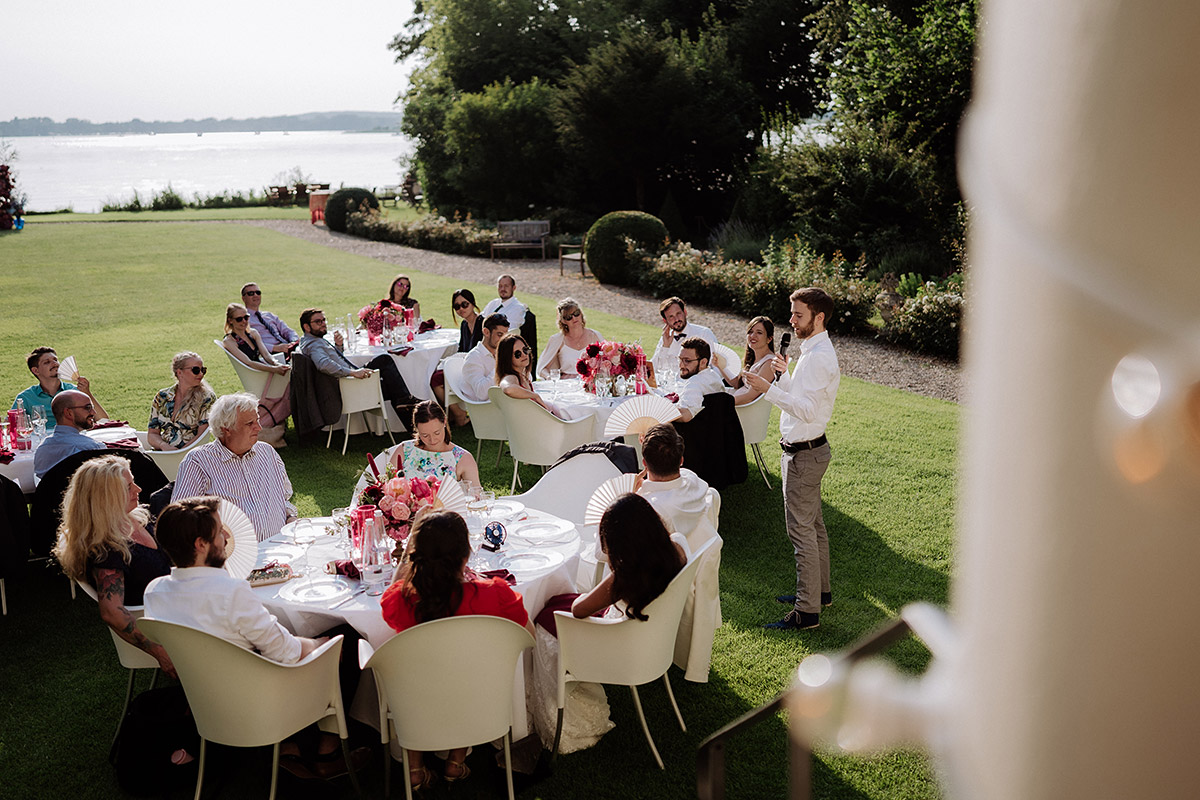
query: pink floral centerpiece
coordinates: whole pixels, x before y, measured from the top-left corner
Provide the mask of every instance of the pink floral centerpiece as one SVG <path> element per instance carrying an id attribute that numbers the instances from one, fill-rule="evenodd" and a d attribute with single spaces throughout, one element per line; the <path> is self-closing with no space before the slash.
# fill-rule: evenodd
<path id="1" fill-rule="evenodd" d="M 645 355 L 640 345 L 606 341 L 587 345 L 582 356 L 578 361 L 576 367 L 578 373 L 583 380 L 586 391 L 595 393 L 597 382 L 611 384 L 618 377 L 637 378 L 640 369 L 644 369 Z"/>
<path id="2" fill-rule="evenodd" d="M 382 513 L 386 532 L 396 543 L 403 543 L 408 537 L 412 522 L 420 511 L 440 505 L 437 495 L 441 484 L 440 479 L 433 477 L 406 477 L 397 474 L 394 466 L 389 464 L 382 475 L 376 474 L 376 480 L 363 488 L 355 499 L 355 506 L 369 504 L 377 506 Z"/>
<path id="3" fill-rule="evenodd" d="M 358 318 L 367 330 L 371 343 L 375 344 L 382 335 L 385 328 L 394 326 L 397 315 L 402 315 L 403 308 L 387 299 L 383 299 L 374 304 L 364 306 L 358 313 Z"/>

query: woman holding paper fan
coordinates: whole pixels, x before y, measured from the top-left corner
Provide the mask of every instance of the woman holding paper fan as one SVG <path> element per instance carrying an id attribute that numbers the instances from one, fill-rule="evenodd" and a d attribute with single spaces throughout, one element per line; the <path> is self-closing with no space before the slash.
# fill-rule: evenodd
<path id="1" fill-rule="evenodd" d="M 452 478 L 474 484 L 480 484 L 478 466 L 473 456 L 465 449 L 452 443 L 450 430 L 444 410 L 435 401 L 423 401 L 414 408 L 413 421 L 414 439 L 403 442 L 391 450 L 389 457 L 398 472 L 408 477 L 429 476 L 440 478 Z"/>
<path id="2" fill-rule="evenodd" d="M 151 534 L 149 514 L 137 503 L 140 489 L 134 481 L 127 460 L 118 456 L 102 456 L 83 463 L 72 477 L 63 499 L 63 511 L 55 554 L 68 578 L 94 586 L 102 619 L 118 636 L 150 654 L 170 677 L 176 678 L 174 668 L 164 648 L 148 640 L 134 625 L 134 618 L 125 605 L 142 605 L 144 588 L 154 579 L 170 572 L 170 561 Z"/>
<path id="3" fill-rule="evenodd" d="M 424 622 L 460 615 L 487 615 L 505 618 L 524 626 L 533 634 L 533 628 L 520 595 L 512 590 L 502 578 L 476 579 L 466 569 L 471 550 L 466 523 L 458 513 L 441 511 L 429 513 L 415 522 L 409 542 L 409 558 L 397 571 L 394 583 L 385 591 L 380 600 L 383 619 L 398 633 Z M 410 782 L 414 788 L 425 790 L 435 782 L 436 776 L 424 766 L 424 753 L 409 750 Z M 443 776 L 449 783 L 466 778 L 470 772 L 464 763 L 468 748 L 449 750 L 445 760 Z"/>
<path id="4" fill-rule="evenodd" d="M 205 380 L 206 369 L 200 356 L 194 352 L 186 351 L 175 355 L 172 362 L 172 369 L 176 379 L 176 384 L 159 391 L 154 398 L 150 415 L 147 440 L 152 448 L 158 450 L 176 450 L 185 447 L 206 431 L 208 427 L 208 413 L 216 399 L 215 393 Z"/>
<path id="5" fill-rule="evenodd" d="M 551 336 L 537 363 L 537 375 L 543 379 L 549 378 L 551 370 L 558 369 L 564 377 L 578 375 L 577 364 L 588 344 L 601 342 L 604 338 L 596 331 L 586 327 L 586 322 L 581 307 L 573 298 L 567 297 L 557 304 L 557 317 L 559 332 Z"/>
<path id="6" fill-rule="evenodd" d="M 773 381 L 775 376 L 772 364 L 775 355 L 773 322 L 767 316 L 757 316 L 750 321 L 746 334 L 746 350 L 744 362 L 745 370 L 756 373 L 769 381 Z M 733 393 L 735 405 L 744 405 L 758 398 L 762 394 L 746 384 L 738 374 L 731 380 L 735 390 Z"/>

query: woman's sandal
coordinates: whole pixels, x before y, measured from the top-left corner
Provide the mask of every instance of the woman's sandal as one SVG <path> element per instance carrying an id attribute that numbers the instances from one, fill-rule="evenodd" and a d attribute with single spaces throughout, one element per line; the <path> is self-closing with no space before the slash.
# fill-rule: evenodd
<path id="1" fill-rule="evenodd" d="M 444 762 L 445 770 L 442 775 L 449 784 L 460 780 L 466 779 L 470 774 L 470 768 L 466 766 L 465 762 L 447 760 Z M 457 774 L 452 776 L 449 769 L 453 768 Z"/>
<path id="2" fill-rule="evenodd" d="M 423 766 L 409 769 L 410 782 L 412 789 L 419 792 L 424 791 L 432 787 L 436 782 L 438 774 Z M 413 781 L 414 776 L 419 776 L 419 780 Z"/>

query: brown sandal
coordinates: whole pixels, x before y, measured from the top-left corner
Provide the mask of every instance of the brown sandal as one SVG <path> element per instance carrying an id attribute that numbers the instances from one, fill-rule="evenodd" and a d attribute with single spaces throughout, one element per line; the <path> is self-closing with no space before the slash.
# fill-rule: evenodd
<path id="1" fill-rule="evenodd" d="M 442 773 L 447 783 L 451 783 L 468 778 L 471 772 L 470 768 L 466 766 L 465 762 L 447 760 L 444 762 L 446 770 Z M 452 767 L 456 769 L 457 775 L 451 775 L 448 770 Z"/>
<path id="2" fill-rule="evenodd" d="M 437 774 L 426 767 L 422 766 L 417 768 L 410 768 L 409 772 L 410 782 L 412 789 L 419 792 L 424 791 L 432 787 L 436 782 L 437 778 Z M 420 775 L 420 780 L 414 781 L 412 777 Z"/>

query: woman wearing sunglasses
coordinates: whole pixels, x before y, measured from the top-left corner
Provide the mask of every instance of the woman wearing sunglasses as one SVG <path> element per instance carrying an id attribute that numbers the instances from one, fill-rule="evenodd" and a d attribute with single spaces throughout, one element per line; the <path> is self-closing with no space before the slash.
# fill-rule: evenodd
<path id="1" fill-rule="evenodd" d="M 577 364 L 587 345 L 600 342 L 604 338 L 596 331 L 586 327 L 586 320 L 578 303 L 572 298 L 568 297 L 560 301 L 557 306 L 557 319 L 559 332 L 551 336 L 537 363 L 537 375 L 543 379 L 549 379 L 551 370 L 558 369 L 563 377 L 573 377 L 578 375 Z"/>
<path id="2" fill-rule="evenodd" d="M 277 363 L 256 330 L 249 325 L 249 312 L 242 304 L 230 303 L 227 307 L 225 327 L 226 334 L 222 342 L 223 347 L 237 359 L 250 368 L 282 375 L 287 373 L 291 367 Z"/>
<path id="3" fill-rule="evenodd" d="M 496 356 L 496 378 L 498 386 L 509 396 L 520 399 L 529 399 L 537 403 L 554 415 L 567 419 L 558 408 L 544 399 L 534 391 L 531 376 L 532 351 L 524 338 L 519 333 L 513 332 L 505 335 L 498 344 Z"/>
<path id="4" fill-rule="evenodd" d="M 186 351 L 175 355 L 172 362 L 172 369 L 176 379 L 176 384 L 160 390 L 154 397 L 148 425 L 148 442 L 154 450 L 176 450 L 185 447 L 208 429 L 208 413 L 216 399 L 215 393 L 203 377 L 207 371 L 200 356 L 194 352 Z"/>
<path id="5" fill-rule="evenodd" d="M 452 311 L 463 320 L 460 325 L 460 339 L 457 352 L 464 353 L 468 352 L 483 339 L 483 318 L 479 311 L 473 292 L 468 289 L 461 289 L 454 292 L 452 296 Z"/>

